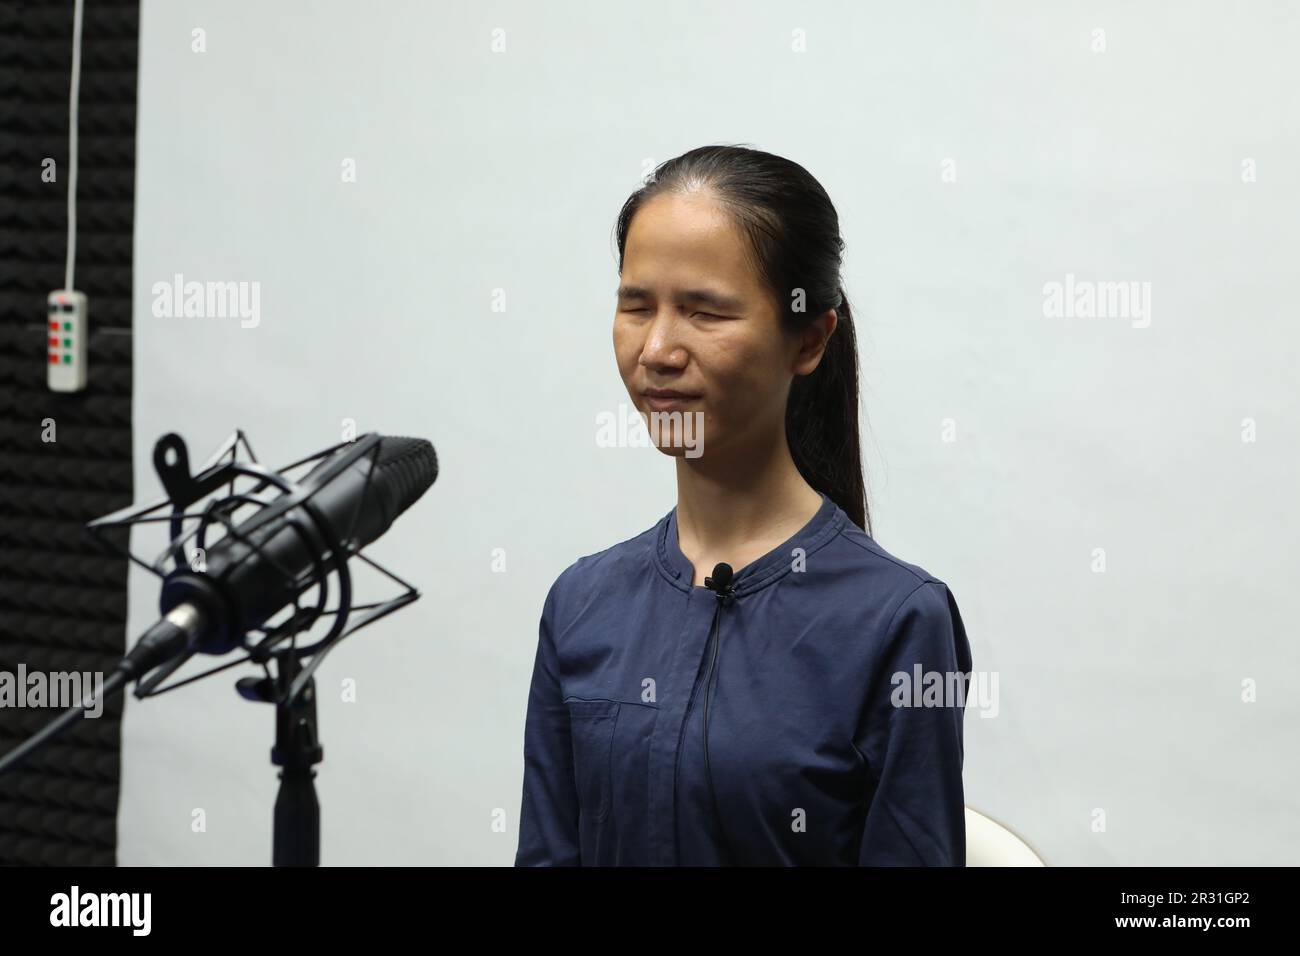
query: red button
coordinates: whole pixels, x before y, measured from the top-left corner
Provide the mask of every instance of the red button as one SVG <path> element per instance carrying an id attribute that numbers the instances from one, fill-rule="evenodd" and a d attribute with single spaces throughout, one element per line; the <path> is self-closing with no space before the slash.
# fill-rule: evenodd
<path id="1" fill-rule="evenodd" d="M 49 362 L 52 364 L 57 364 L 59 360 L 59 356 L 58 353 L 49 353 Z"/>
<path id="2" fill-rule="evenodd" d="M 50 321 L 49 325 L 52 330 L 59 330 L 59 321 Z"/>
<path id="3" fill-rule="evenodd" d="M 52 346 L 56 347 L 59 345 L 60 341 L 58 337 L 51 337 L 49 343 Z"/>

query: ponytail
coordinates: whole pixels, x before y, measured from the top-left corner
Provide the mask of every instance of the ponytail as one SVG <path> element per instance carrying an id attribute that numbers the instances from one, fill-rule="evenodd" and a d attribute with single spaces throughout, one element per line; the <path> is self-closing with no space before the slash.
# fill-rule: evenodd
<path id="1" fill-rule="evenodd" d="M 850 519 L 867 533 L 871 533 L 862 466 L 859 425 L 858 363 L 855 332 L 849 303 L 841 286 L 836 325 L 817 368 L 810 374 L 797 377 L 792 383 L 785 416 L 787 437 L 794 462 L 804 479 L 815 489 L 824 493 L 843 509 Z"/>

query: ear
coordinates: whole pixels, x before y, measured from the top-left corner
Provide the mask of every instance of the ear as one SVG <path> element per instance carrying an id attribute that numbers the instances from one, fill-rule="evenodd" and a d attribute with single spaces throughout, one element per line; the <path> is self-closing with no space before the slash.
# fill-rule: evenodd
<path id="1" fill-rule="evenodd" d="M 820 363 L 830 337 L 837 325 L 837 312 L 831 308 L 814 320 L 800 333 L 799 347 L 792 370 L 797 375 L 807 375 L 814 371 Z"/>

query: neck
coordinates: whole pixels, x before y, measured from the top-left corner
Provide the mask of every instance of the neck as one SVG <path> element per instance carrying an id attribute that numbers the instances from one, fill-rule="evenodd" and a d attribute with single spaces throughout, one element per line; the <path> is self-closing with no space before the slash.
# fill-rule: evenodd
<path id="1" fill-rule="evenodd" d="M 676 461 L 678 491 L 677 522 L 679 541 L 686 554 L 722 555 L 746 553 L 753 544 L 772 543 L 763 550 L 769 550 L 802 528 L 821 506 L 821 495 L 807 483 L 794 464 L 783 429 L 778 429 L 774 439 L 725 456 L 725 460 L 678 457 Z"/>

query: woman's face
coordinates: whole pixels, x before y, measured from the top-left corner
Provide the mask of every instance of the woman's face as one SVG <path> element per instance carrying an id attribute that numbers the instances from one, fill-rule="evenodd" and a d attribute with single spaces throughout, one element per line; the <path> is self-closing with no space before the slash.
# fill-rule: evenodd
<path id="1" fill-rule="evenodd" d="M 803 335 L 782 331 L 776 304 L 749 263 L 747 241 L 707 193 L 663 193 L 648 201 L 634 216 L 627 235 L 613 333 L 616 360 L 626 389 L 662 451 L 673 456 L 698 457 L 688 446 L 693 441 L 706 455 L 753 441 L 770 440 L 776 428 L 783 435 L 786 400 L 793 375 L 811 372 L 820 357 L 824 325 Z M 655 399 L 654 389 L 683 393 L 683 399 Z"/>

